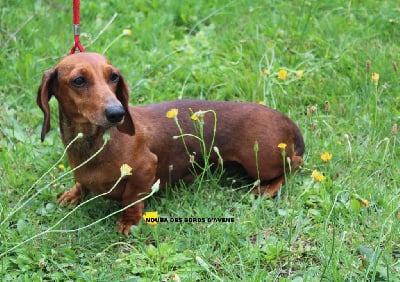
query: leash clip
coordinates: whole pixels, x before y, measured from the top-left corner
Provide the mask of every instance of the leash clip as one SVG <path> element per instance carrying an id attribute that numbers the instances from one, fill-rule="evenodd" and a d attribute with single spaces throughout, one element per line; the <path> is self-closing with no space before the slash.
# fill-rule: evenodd
<path id="1" fill-rule="evenodd" d="M 72 48 L 70 50 L 69 54 L 74 54 L 76 51 L 83 52 L 85 51 L 80 41 L 80 27 L 79 29 L 80 21 L 80 1 L 78 0 L 73 0 L 73 24 L 74 40 L 74 44 Z"/>
<path id="2" fill-rule="evenodd" d="M 80 30 L 79 26 L 81 25 L 78 24 L 74 24 L 73 28 L 74 26 L 74 36 L 79 36 L 80 34 Z"/>

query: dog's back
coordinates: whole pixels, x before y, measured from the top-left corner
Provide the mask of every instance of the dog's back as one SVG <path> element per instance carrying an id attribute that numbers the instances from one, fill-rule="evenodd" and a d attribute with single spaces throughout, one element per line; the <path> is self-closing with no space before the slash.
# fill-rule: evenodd
<path id="1" fill-rule="evenodd" d="M 149 149 L 158 156 L 158 176 L 162 179 L 173 182 L 179 179 L 188 178 L 190 174 L 191 162 L 203 163 L 204 156 L 200 141 L 196 136 L 204 140 L 207 149 L 211 154 L 210 162 L 218 162 L 218 156 L 213 151 L 213 146 L 217 147 L 224 161 L 231 161 L 239 163 L 253 178 L 262 177 L 266 180 L 271 180 L 283 175 L 282 149 L 278 148 L 278 144 L 283 143 L 287 144 L 286 156 L 291 158 L 295 156 L 301 157 L 304 152 L 304 142 L 299 129 L 288 117 L 279 112 L 255 103 L 188 100 L 177 100 L 130 108 L 135 122 L 135 115 L 140 115 L 140 118 L 147 117 L 142 121 L 146 128 L 146 133 L 152 136 L 149 140 Z M 176 119 L 166 117 L 166 113 L 172 109 L 177 109 Z M 255 152 L 255 146 L 259 148 Z M 201 128 L 202 132 L 197 131 Z"/>

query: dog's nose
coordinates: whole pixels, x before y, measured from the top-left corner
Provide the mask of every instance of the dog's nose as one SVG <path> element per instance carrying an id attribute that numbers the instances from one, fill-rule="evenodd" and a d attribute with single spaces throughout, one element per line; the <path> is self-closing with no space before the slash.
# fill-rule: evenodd
<path id="1" fill-rule="evenodd" d="M 106 107 L 105 112 L 105 114 L 108 122 L 109 121 L 111 123 L 118 123 L 122 121 L 124 117 L 125 113 L 125 111 L 122 105 L 113 105 Z"/>

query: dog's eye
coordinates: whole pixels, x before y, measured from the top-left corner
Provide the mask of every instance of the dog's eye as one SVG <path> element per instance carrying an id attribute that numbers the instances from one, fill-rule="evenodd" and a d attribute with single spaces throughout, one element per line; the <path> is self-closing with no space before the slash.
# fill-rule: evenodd
<path id="1" fill-rule="evenodd" d="M 78 87 L 85 87 L 87 85 L 87 81 L 85 77 L 81 76 L 79 76 L 72 80 L 72 82 L 71 82 L 73 86 Z"/>
<path id="2" fill-rule="evenodd" d="M 119 75 L 116 73 L 112 73 L 110 76 L 110 82 L 115 83 L 119 81 Z"/>

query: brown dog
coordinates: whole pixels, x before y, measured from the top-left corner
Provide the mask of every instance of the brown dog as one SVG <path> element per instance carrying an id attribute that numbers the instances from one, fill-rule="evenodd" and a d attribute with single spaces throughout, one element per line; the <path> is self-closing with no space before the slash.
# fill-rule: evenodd
<path id="1" fill-rule="evenodd" d="M 193 113 L 202 110 L 213 110 L 216 114 L 217 120 L 214 146 L 218 148 L 223 160 L 240 164 L 251 177 L 260 180 L 261 187 L 254 192 L 268 193 L 273 196 L 284 182 L 284 160 L 286 169 L 290 166 L 282 157 L 282 149 L 277 147 L 279 143 L 287 144 L 285 155 L 290 161 L 291 170 L 295 170 L 301 165 L 304 148 L 303 138 L 297 126 L 287 117 L 276 111 L 255 103 L 247 103 L 183 100 L 166 102 L 145 106 L 128 107 L 129 98 L 128 89 L 120 72 L 102 55 L 95 53 L 78 53 L 64 58 L 53 68 L 45 72 L 38 91 L 37 102 L 44 113 L 44 119 L 41 137 L 42 142 L 50 128 L 50 117 L 49 100 L 53 95 L 59 102 L 59 120 L 63 143 L 66 145 L 80 133 L 84 135 L 68 149 L 67 154 L 70 165 L 74 168 L 86 160 L 102 146 L 104 133 L 109 130 L 110 140 L 102 152 L 87 164 L 74 172 L 76 184 L 59 198 L 59 204 L 77 204 L 88 190 L 98 194 L 107 192 L 120 176 L 120 166 L 125 163 L 133 168 L 133 174 L 125 178 L 107 197 L 121 201 L 123 206 L 133 203 L 151 191 L 151 187 L 157 179 L 161 179 L 161 186 L 182 179 L 187 179 L 192 175 L 191 170 L 194 155 L 196 162 L 200 163 L 203 159 L 198 139 L 191 137 L 185 137 L 186 150 L 181 138 L 172 138 L 181 135 L 173 119 L 168 119 L 165 114 L 172 109 L 179 109 L 178 117 L 183 133 L 195 133 L 189 110 Z M 123 211 L 119 223 L 119 232 L 128 234 L 131 226 L 139 224 L 144 206 L 142 202 Z M 214 133 L 214 115 L 210 112 L 204 115 L 204 141 L 210 146 Z M 213 151 L 209 162 L 218 162 L 218 156 Z M 254 148 L 258 141 L 257 158 Z M 193 154 L 190 160 L 188 153 Z"/>

